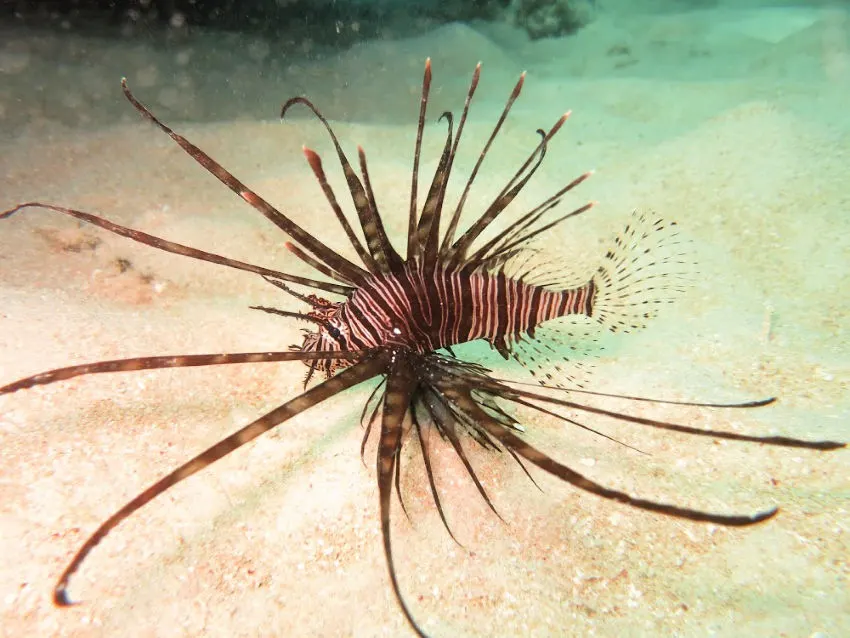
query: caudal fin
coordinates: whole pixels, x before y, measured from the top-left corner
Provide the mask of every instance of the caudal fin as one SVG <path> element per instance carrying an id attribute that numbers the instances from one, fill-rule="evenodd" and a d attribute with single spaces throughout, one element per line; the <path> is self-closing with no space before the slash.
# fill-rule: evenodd
<path id="1" fill-rule="evenodd" d="M 670 303 L 685 290 L 691 279 L 693 260 L 688 240 L 682 238 L 675 222 L 663 220 L 655 212 L 636 210 L 624 230 L 617 235 L 593 278 L 596 288 L 592 317 L 613 332 L 627 332 L 645 327 L 647 321 L 653 318 L 663 306 Z"/>

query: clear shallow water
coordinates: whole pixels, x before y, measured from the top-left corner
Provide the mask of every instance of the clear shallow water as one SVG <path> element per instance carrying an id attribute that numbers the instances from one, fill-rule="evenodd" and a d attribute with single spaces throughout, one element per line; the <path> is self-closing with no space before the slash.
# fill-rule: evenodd
<path id="1" fill-rule="evenodd" d="M 484 68 L 462 162 L 471 165 L 520 70 L 529 71 L 526 87 L 480 187 L 499 189 L 542 128 L 570 108 L 574 113 L 528 197 L 534 202 L 589 167 L 598 171 L 576 197 L 601 201 L 598 213 L 546 241 L 549 252 L 582 265 L 635 207 L 650 207 L 678 220 L 698 248 L 701 277 L 693 292 L 645 332 L 623 341 L 600 358 L 594 387 L 641 394 L 718 399 L 779 395 L 779 405 L 753 414 L 675 415 L 703 425 L 847 440 L 848 119 L 844 115 L 850 92 L 850 18 L 841 6 L 747 7 L 720 5 L 676 12 L 659 5 L 646 12 L 608 9 L 576 37 L 533 41 L 503 25 L 448 25 L 403 41 L 365 41 L 346 51 L 313 50 L 245 35 L 213 33 L 79 34 L 4 26 L 0 89 L 2 206 L 37 198 L 77 206 L 169 238 L 266 265 L 295 268 L 278 235 L 139 119 L 120 94 L 119 78 L 126 75 L 139 98 L 299 221 L 321 233 L 326 208 L 299 151 L 305 143 L 327 155 L 329 145 L 318 125 L 302 117 L 279 125 L 276 112 L 285 97 L 306 92 L 335 121 L 346 149 L 364 144 L 383 211 L 405 210 L 422 60 L 431 55 L 435 74 L 433 113 L 460 109 L 472 67 L 480 59 Z M 398 635 L 406 629 L 387 588 L 378 536 L 374 480 L 356 456 L 361 432 L 353 425 L 366 394 L 348 395 L 182 486 L 126 523 L 99 548 L 74 585 L 89 605 L 61 614 L 48 604 L 52 580 L 89 530 L 144 485 L 254 416 L 299 392 L 302 370 L 282 366 L 234 371 L 180 371 L 77 381 L 2 399 L 3 466 L 3 624 L 12 635 L 180 634 Z M 412 470 L 406 489 L 414 503 L 414 525 L 398 520 L 399 571 L 419 619 L 437 635 L 659 635 L 843 634 L 846 630 L 848 453 L 823 455 L 727 445 L 606 426 L 653 456 L 637 457 L 544 420 L 533 420 L 532 434 L 560 457 L 608 484 L 666 500 L 745 512 L 776 503 L 785 509 L 773 523 L 742 532 L 682 524 L 608 505 L 549 481 L 540 495 L 509 467 L 481 457 L 509 528 L 489 516 L 447 453 L 441 460 L 457 532 L 473 555 L 451 544 L 430 507 L 422 474 Z M 279 301 L 263 282 L 149 251 L 39 211 L 3 223 L 0 235 L 0 371 L 5 380 L 68 363 L 141 354 L 284 348 L 300 339 L 297 327 L 247 311 L 247 305 Z M 436 158 L 444 132 L 431 126 L 428 151 Z"/>

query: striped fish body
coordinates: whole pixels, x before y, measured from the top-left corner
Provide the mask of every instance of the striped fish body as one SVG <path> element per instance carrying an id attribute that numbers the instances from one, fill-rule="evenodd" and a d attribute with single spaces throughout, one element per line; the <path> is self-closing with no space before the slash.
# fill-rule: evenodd
<path id="1" fill-rule="evenodd" d="M 407 263 L 400 273 L 373 276 L 340 306 L 330 325 L 340 333 L 337 340 L 330 334 L 323 335 L 322 343 L 335 349 L 347 344 L 348 349 L 367 349 L 390 344 L 404 346 L 422 354 L 446 347 L 478 339 L 485 339 L 503 355 L 507 356 L 511 344 L 525 334 L 533 335 L 534 327 L 546 321 L 572 314 L 592 315 L 597 285 L 592 281 L 575 288 L 559 291 L 529 284 L 506 275 L 504 271 L 486 272 L 473 268 L 450 269 L 439 264 L 427 271 L 417 259 Z"/>

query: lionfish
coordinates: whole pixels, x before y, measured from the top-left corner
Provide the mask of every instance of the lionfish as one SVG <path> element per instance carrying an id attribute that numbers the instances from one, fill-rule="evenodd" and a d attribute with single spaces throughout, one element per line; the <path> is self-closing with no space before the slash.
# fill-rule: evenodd
<path id="1" fill-rule="evenodd" d="M 774 398 L 727 404 L 660 400 L 594 392 L 544 376 L 541 388 L 494 377 L 487 367 L 457 357 L 452 346 L 482 339 L 505 358 L 522 360 L 522 345 L 538 346 L 535 329 L 558 318 L 587 320 L 615 332 L 641 327 L 667 299 L 669 267 L 680 255 L 657 256 L 660 247 L 676 243 L 677 227 L 650 213 L 636 213 L 592 275 L 574 287 L 542 282 L 534 267 L 526 268 L 533 238 L 593 208 L 593 201 L 565 214 L 553 214 L 564 196 L 588 178 L 589 172 L 574 179 L 485 242 L 482 236 L 520 193 L 544 161 L 548 145 L 570 115 L 563 114 L 548 131 L 537 130 L 541 138 L 506 185 L 461 235 L 458 230 L 464 205 L 484 159 L 522 89 L 525 73 L 519 77 L 453 208 L 446 206 L 447 185 L 480 74 L 480 63 L 474 70 L 456 132 L 451 112 L 441 114 L 449 129 L 421 211 L 418 206 L 419 165 L 431 83 L 430 59 L 425 65 L 415 142 L 405 255 L 389 239 L 372 189 L 364 151 L 358 146 L 359 175 L 353 168 L 327 119 L 307 97 L 293 97 L 282 105 L 281 118 L 295 105 L 306 106 L 327 130 L 342 169 L 365 242 L 361 240 L 344 214 L 317 153 L 305 147 L 303 153 L 359 262 L 345 258 L 266 201 L 199 148 L 161 122 L 131 92 L 123 78 L 122 91 L 135 109 L 232 191 L 289 236 L 286 248 L 324 277 L 318 280 L 289 274 L 193 248 L 120 225 L 90 213 L 41 202 L 27 202 L 0 214 L 2 220 L 25 208 L 49 209 L 157 249 L 253 273 L 309 307 L 305 313 L 255 305 L 253 309 L 309 322 L 316 328 L 290 351 L 156 356 L 103 361 L 51 370 L 0 387 L 0 395 L 89 374 L 258 362 L 302 361 L 309 367 L 304 392 L 205 450 L 144 490 L 104 521 L 76 553 L 56 583 L 52 599 L 57 606 L 70 606 L 69 581 L 95 546 L 124 519 L 168 489 L 287 420 L 358 384 L 381 378 L 360 417 L 365 427 L 361 455 L 375 423 L 379 423 L 376 469 L 383 546 L 392 590 L 404 617 L 417 635 L 425 636 L 402 595 L 394 567 L 390 529 L 392 486 L 399 495 L 400 456 L 408 427 L 416 432 L 432 496 L 444 526 L 451 535 L 434 481 L 427 437 L 433 429 L 451 446 L 486 504 L 496 512 L 465 451 L 465 438 L 488 450 L 506 451 L 530 477 L 525 461 L 584 491 L 640 509 L 690 520 L 729 526 L 748 526 L 775 516 L 777 507 L 747 515 L 716 514 L 640 498 L 596 483 L 524 441 L 522 424 L 506 410 L 507 403 L 528 408 L 600 434 L 563 412 L 590 414 L 680 433 L 789 447 L 830 450 L 845 446 L 842 442 L 801 440 L 780 436 L 754 436 L 677 424 L 590 405 L 580 398 L 589 395 L 653 403 L 716 408 L 754 408 L 774 403 Z M 291 284 L 337 297 L 336 301 L 292 289 Z M 318 371 L 326 378 L 308 389 L 311 376 Z M 529 368 L 539 364 L 539 358 L 524 359 Z"/>

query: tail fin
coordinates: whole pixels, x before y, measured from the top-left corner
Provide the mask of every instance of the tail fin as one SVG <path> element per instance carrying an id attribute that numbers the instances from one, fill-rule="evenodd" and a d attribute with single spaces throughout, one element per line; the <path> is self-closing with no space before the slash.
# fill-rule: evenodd
<path id="1" fill-rule="evenodd" d="M 654 318 L 663 305 L 673 302 L 686 288 L 691 279 L 693 260 L 688 240 L 682 238 L 676 223 L 663 220 L 654 212 L 636 210 L 624 230 L 618 234 L 592 280 L 596 287 L 592 317 L 613 332 L 627 332 L 645 327 L 647 321 Z"/>

